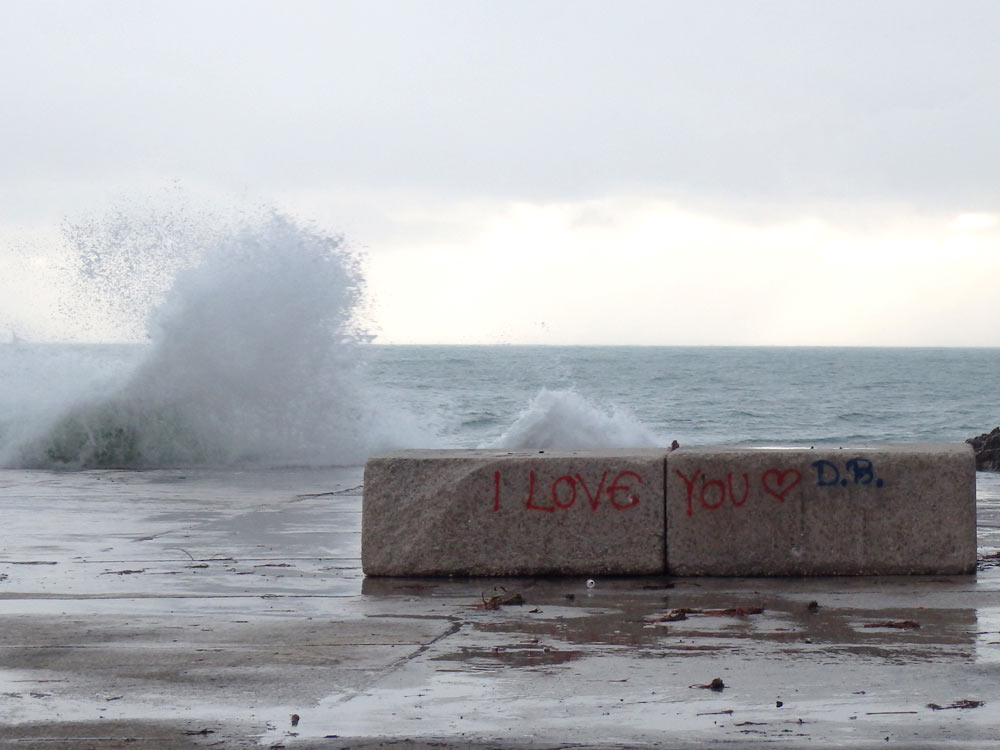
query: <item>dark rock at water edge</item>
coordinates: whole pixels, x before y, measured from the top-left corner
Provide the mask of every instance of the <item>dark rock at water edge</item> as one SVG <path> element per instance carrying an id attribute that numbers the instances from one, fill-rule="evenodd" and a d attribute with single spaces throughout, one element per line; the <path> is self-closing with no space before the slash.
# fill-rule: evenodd
<path id="1" fill-rule="evenodd" d="M 976 465 L 977 470 L 1000 472 L 1000 427 L 996 427 L 991 432 L 982 434 L 977 437 L 971 438 L 966 441 L 973 447 L 975 453 Z"/>

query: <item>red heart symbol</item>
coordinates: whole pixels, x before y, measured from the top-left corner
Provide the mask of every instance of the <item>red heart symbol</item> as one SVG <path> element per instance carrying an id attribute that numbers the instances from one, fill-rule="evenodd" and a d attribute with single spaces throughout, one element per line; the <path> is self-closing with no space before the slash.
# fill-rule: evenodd
<path id="1" fill-rule="evenodd" d="M 780 501 L 784 500 L 786 495 L 801 481 L 801 473 L 795 469 L 790 469 L 785 471 L 781 471 L 771 468 L 762 475 L 761 482 L 763 489 L 768 493 L 776 498 Z M 769 477 L 773 477 L 773 481 L 769 483 Z"/>

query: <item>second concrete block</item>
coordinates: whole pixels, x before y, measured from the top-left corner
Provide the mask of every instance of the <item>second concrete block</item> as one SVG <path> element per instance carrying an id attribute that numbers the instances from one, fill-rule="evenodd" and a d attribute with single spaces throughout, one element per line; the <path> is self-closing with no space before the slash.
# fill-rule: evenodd
<path id="1" fill-rule="evenodd" d="M 827 446 L 818 449 L 694 448 L 671 452 L 667 462 L 667 543 L 669 572 L 678 575 L 716 575 L 735 576 L 780 575 L 958 574 L 974 572 L 976 561 L 975 467 L 969 445 L 932 444 Z"/>

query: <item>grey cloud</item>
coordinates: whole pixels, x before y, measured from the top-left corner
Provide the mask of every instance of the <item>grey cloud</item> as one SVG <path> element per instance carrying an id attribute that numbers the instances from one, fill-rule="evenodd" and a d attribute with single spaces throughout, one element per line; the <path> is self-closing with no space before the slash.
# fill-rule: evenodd
<path id="1" fill-rule="evenodd" d="M 989 209 L 998 199 L 1000 100 L 994 95 L 1000 59 L 993 35 L 1000 26 L 1000 4 L 981 2 L 765 2 L 249 3 L 245 2 L 71 3 L 32 1 L 0 5 L 0 98 L 0 161 L 8 190 L 31 180 L 126 180 L 138 174 L 190 178 L 233 189 L 311 190 L 325 185 L 414 189 L 440 193 L 554 199 L 640 189 L 777 199 L 888 200 Z"/>

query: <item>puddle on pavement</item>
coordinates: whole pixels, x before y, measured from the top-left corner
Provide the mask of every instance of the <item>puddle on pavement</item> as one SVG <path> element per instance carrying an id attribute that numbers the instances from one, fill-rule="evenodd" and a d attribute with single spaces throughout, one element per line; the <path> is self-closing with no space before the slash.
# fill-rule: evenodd
<path id="1" fill-rule="evenodd" d="M 462 647 L 456 652 L 433 657 L 432 661 L 460 661 L 465 663 L 461 671 L 492 671 L 499 667 L 525 667 L 529 668 L 546 667 L 564 664 L 581 656 L 585 653 L 581 650 L 555 648 L 535 641 L 490 647 Z"/>
<path id="2" fill-rule="evenodd" d="M 975 644 L 976 654 L 976 662 L 984 664 L 1000 664 L 1000 607 L 985 607 L 978 610 L 976 640 Z"/>
<path id="3" fill-rule="evenodd" d="M 985 650 L 975 608 L 916 606 L 845 607 L 825 604 L 822 586 L 817 587 L 815 603 L 803 596 L 804 582 L 694 580 L 690 579 L 602 579 L 591 589 L 574 579 L 507 579 L 503 580 L 365 579 L 362 593 L 377 596 L 404 596 L 417 600 L 468 600 L 467 609 L 459 615 L 474 632 L 509 638 L 499 646 L 465 647 L 435 659 L 461 661 L 476 665 L 524 667 L 557 665 L 583 656 L 621 647 L 636 649 L 636 655 L 652 658 L 720 653 L 771 653 L 823 661 L 848 658 L 904 663 L 959 659 L 972 661 Z M 484 612 L 483 603 L 494 590 L 521 594 L 525 602 Z M 872 595 L 898 582 L 882 580 L 869 585 Z M 926 601 L 893 591 L 894 601 Z M 858 581 L 837 582 L 846 591 L 859 588 Z M 842 591 L 826 598 L 839 603 Z M 956 588 L 968 585 L 965 579 L 953 582 Z M 544 644 L 529 649 L 524 643 Z M 935 582 L 941 588 L 949 582 Z"/>

